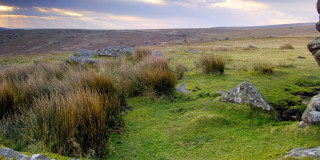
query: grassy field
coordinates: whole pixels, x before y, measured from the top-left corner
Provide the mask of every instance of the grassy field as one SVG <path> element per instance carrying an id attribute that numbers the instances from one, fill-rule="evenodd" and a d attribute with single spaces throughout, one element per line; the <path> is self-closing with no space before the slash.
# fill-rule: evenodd
<path id="1" fill-rule="evenodd" d="M 169 65 L 173 68 L 179 63 L 186 65 L 189 69 L 182 80 L 177 81 L 177 87 L 188 81 L 189 95 L 178 93 L 170 97 L 160 97 L 142 96 L 128 99 L 128 103 L 134 109 L 124 116 L 126 125 L 123 132 L 112 134 L 110 139 L 111 155 L 106 159 L 276 159 L 283 156 L 291 149 L 303 147 L 315 147 L 320 145 L 320 126 L 313 126 L 302 129 L 298 127 L 299 121 L 276 121 L 273 115 L 247 105 L 231 104 L 220 102 L 220 95 L 216 91 L 227 91 L 245 81 L 252 83 L 265 97 L 270 104 L 276 109 L 281 109 L 303 111 L 307 105 L 302 103 L 301 95 L 306 95 L 320 89 L 320 69 L 306 46 L 314 37 L 285 37 L 281 38 L 239 39 L 189 45 L 175 45 L 148 47 L 162 52 L 169 61 Z M 201 55 L 215 55 L 226 59 L 226 69 L 222 75 L 204 73 L 195 67 L 194 63 Z M 8 64 L 13 63 L 12 59 L 16 59 L 21 64 L 32 62 L 33 57 L 16 56 L 0 57 L 1 62 Z M 252 68 L 258 63 L 264 63 L 273 67 L 273 74 L 260 74 Z M 70 53 L 54 55 L 48 61 L 62 62 Z M 278 49 L 285 44 L 291 44 L 295 49 Z M 200 53 L 185 52 L 186 49 L 198 49 Z M 259 49 L 249 50 L 244 48 L 249 45 L 255 46 Z"/>

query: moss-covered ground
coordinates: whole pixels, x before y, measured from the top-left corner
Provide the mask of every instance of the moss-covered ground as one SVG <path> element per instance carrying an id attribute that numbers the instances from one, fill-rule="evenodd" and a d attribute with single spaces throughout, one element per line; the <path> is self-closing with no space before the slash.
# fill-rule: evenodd
<path id="1" fill-rule="evenodd" d="M 215 91 L 226 91 L 245 81 L 252 83 L 265 97 L 268 102 L 275 108 L 281 108 L 303 110 L 308 106 L 302 103 L 303 99 L 300 95 L 307 95 L 320 89 L 320 69 L 306 46 L 314 37 L 285 37 L 283 38 L 239 39 L 199 44 L 146 47 L 163 52 L 173 69 L 178 62 L 186 65 L 189 69 L 182 80 L 178 80 L 177 87 L 188 81 L 189 96 L 178 92 L 172 97 L 162 97 L 158 98 L 146 97 L 129 98 L 127 103 L 135 109 L 124 116 L 126 123 L 124 131 L 113 135 L 110 140 L 111 154 L 107 159 L 276 159 L 283 156 L 291 149 L 302 147 L 315 147 L 320 145 L 320 126 L 313 126 L 305 128 L 298 128 L 299 121 L 276 121 L 273 115 L 247 105 L 233 104 L 224 103 L 220 101 L 220 95 Z M 194 67 L 194 63 L 202 54 L 215 55 L 226 58 L 226 69 L 224 74 L 218 75 L 203 73 Z M 253 70 L 254 63 L 265 63 L 273 65 L 274 69 L 272 74 L 260 74 Z M 293 45 L 294 49 L 283 50 L 278 47 L 287 43 Z M 69 53 L 59 55 L 54 61 L 62 62 L 62 57 L 68 57 Z M 259 48 L 253 50 L 243 49 L 248 45 L 253 45 Z M 185 52 L 186 49 L 198 49 L 200 53 Z M 9 58 L 9 64 L 11 57 L 1 57 L 1 62 Z"/>

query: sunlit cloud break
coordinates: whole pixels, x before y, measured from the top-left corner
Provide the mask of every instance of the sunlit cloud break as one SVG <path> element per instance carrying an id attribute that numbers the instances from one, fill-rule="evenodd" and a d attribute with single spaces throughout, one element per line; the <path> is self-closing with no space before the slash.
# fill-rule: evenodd
<path id="1" fill-rule="evenodd" d="M 227 0 L 224 2 L 220 2 L 212 4 L 211 5 L 212 8 L 220 7 L 221 8 L 230 8 L 235 9 L 252 10 L 264 8 L 268 8 L 267 7 L 265 4 L 253 1 L 237 0 Z"/>
<path id="2" fill-rule="evenodd" d="M 4 11 L 8 12 L 9 11 L 10 12 L 16 10 L 14 9 L 19 9 L 14 7 L 8 6 L 0 5 L 0 11 Z"/>

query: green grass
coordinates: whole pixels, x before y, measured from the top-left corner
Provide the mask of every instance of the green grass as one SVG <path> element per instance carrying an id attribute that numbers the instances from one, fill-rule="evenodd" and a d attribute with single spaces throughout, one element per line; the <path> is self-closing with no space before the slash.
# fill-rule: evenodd
<path id="1" fill-rule="evenodd" d="M 246 39 L 222 41 L 209 43 L 188 45 L 154 46 L 148 48 L 163 52 L 165 57 L 169 59 L 169 65 L 172 69 L 179 63 L 186 65 L 190 70 L 184 74 L 184 78 L 178 81 L 176 87 L 188 82 L 189 96 L 178 93 L 171 97 L 159 98 L 142 97 L 128 98 L 128 104 L 134 108 L 124 118 L 126 123 L 125 130 L 117 134 L 112 134 L 110 139 L 111 153 L 108 159 L 276 159 L 283 156 L 291 149 L 303 147 L 315 147 L 320 145 L 320 126 L 313 126 L 302 129 L 298 127 L 299 121 L 276 121 L 272 115 L 246 105 L 224 103 L 220 101 L 220 95 L 216 91 L 227 91 L 245 81 L 252 83 L 264 96 L 269 103 L 276 109 L 282 108 L 304 110 L 307 106 L 301 103 L 302 99 L 298 95 L 302 93 L 307 93 L 319 88 L 320 82 L 320 70 L 311 53 L 307 50 L 306 45 L 314 38 L 310 37 L 285 37 L 281 38 Z M 206 74 L 195 68 L 194 63 L 202 55 L 215 55 L 226 59 L 226 68 L 223 74 L 218 75 Z M 253 70 L 253 63 L 262 62 L 276 65 L 272 74 L 259 74 Z M 293 44 L 294 49 L 288 50 L 279 49 L 280 45 L 287 43 Z M 246 45 L 253 45 L 259 48 L 255 50 L 242 50 Z M 189 53 L 184 51 L 189 48 L 197 49 L 202 53 Z M 297 59 L 298 55 L 307 59 Z"/>

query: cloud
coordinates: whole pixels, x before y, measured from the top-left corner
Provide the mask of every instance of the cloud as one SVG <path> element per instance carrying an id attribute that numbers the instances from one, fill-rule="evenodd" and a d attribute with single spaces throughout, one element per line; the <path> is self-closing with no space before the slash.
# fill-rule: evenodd
<path id="1" fill-rule="evenodd" d="M 210 6 L 213 8 L 218 8 L 216 7 L 223 8 L 230 8 L 235 9 L 250 10 L 254 10 L 258 9 L 267 8 L 267 6 L 263 3 L 253 1 L 239 0 L 227 0 L 223 2 L 212 3 Z"/>
<path id="2" fill-rule="evenodd" d="M 11 12 L 15 10 L 15 9 L 19 9 L 18 8 L 10 6 L 0 5 L 0 12 L 4 11 L 5 12 Z"/>
<path id="3" fill-rule="evenodd" d="M 83 15 L 79 13 L 66 10 L 63 9 L 53 8 L 51 10 L 57 13 L 58 13 L 70 16 L 82 17 Z"/>

